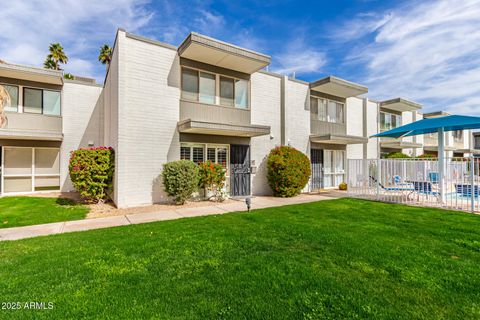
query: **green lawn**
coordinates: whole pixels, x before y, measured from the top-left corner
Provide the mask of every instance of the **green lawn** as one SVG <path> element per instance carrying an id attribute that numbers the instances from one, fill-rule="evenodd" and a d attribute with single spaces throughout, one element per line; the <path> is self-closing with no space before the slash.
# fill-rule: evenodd
<path id="1" fill-rule="evenodd" d="M 40 224 L 63 221 L 83 219 L 89 211 L 88 207 L 77 204 L 72 200 L 61 198 L 27 197 L 5 197 L 0 199 L 0 229 L 5 228 Z"/>
<path id="2" fill-rule="evenodd" d="M 2 301 L 37 301 L 54 303 L 53 310 L 1 311 L 0 318 L 18 319 L 37 318 L 78 318 L 239 319 L 346 319 L 364 318 L 387 319 L 480 319 L 480 216 L 455 212 L 386 204 L 350 199 L 340 199 L 308 204 L 258 210 L 250 212 L 185 219 L 59 235 L 11 242 L 0 242 L 0 295 Z"/>

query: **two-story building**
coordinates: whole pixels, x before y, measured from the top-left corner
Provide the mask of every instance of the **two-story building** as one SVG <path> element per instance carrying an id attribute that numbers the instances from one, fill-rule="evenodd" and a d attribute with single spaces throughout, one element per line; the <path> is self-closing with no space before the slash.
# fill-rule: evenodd
<path id="1" fill-rule="evenodd" d="M 112 58 L 102 87 L 90 79 L 64 80 L 62 72 L 0 63 L 0 83 L 9 93 L 11 101 L 6 110 L 8 125 L 0 130 L 1 166 L 1 194 L 13 194 L 56 190 L 69 191 L 73 189 L 68 177 L 69 151 L 82 147 L 105 145 L 115 149 L 114 201 L 119 208 L 167 201 L 161 181 L 162 166 L 169 161 L 187 159 L 198 163 L 208 160 L 224 165 L 227 176 L 227 191 L 232 196 L 265 195 L 271 194 L 266 177 L 266 159 L 270 150 L 281 145 L 289 145 L 305 153 L 311 160 L 312 176 L 305 191 L 334 187 L 345 180 L 347 159 L 377 158 L 381 154 L 398 151 L 413 155 L 422 154 L 423 137 L 404 138 L 399 140 L 367 139 L 375 133 L 420 119 L 419 104 L 400 98 L 378 102 L 364 97 L 368 90 L 365 86 L 331 76 L 312 82 L 308 82 L 264 70 L 270 63 L 269 56 L 192 32 L 178 47 L 135 35 L 119 29 L 114 44 Z"/>
<path id="2" fill-rule="evenodd" d="M 0 194 L 7 194 L 28 193 L 42 191 L 56 191 L 73 189 L 68 177 L 68 160 L 70 151 L 82 146 L 103 144 L 103 140 L 100 135 L 101 115 L 101 105 L 97 103 L 102 90 L 101 86 L 96 85 L 93 79 L 83 79 L 79 81 L 65 80 L 61 71 L 42 69 L 4 63 L 0 63 L 0 85 L 9 93 L 10 102 L 4 109 L 7 119 L 7 124 L 4 128 L 0 128 Z"/>

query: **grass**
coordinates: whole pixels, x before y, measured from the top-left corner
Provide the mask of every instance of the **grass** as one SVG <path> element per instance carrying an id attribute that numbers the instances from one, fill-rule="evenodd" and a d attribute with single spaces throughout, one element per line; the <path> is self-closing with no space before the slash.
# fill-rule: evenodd
<path id="1" fill-rule="evenodd" d="M 75 203 L 73 200 L 62 198 L 28 197 L 5 197 L 0 199 L 0 229 L 5 228 L 23 226 L 73 220 L 83 219 L 89 211 L 88 207 Z"/>
<path id="2" fill-rule="evenodd" d="M 479 319 L 480 312 L 480 216 L 463 213 L 347 199 L 340 199 L 307 204 L 257 210 L 251 212 L 185 219 L 59 235 L 0 243 L 0 290 L 2 301 L 30 301 L 53 302 L 53 310 L 0 311 L 0 315 L 10 319 L 85 318 L 238 319 L 345 319 L 365 318 L 386 319 Z"/>

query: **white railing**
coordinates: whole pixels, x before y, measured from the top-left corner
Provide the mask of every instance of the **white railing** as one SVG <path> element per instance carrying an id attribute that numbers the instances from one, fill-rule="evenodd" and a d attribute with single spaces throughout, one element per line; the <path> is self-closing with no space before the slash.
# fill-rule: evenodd
<path id="1" fill-rule="evenodd" d="M 479 198 L 480 188 L 480 160 L 473 158 L 445 158 L 445 164 L 443 186 L 439 176 L 439 165 L 437 159 L 348 159 L 348 165 L 347 176 L 348 194 L 352 197 L 369 199 L 387 202 L 400 203 L 423 206 L 438 207 L 475 212 L 480 211 L 480 202 Z"/>

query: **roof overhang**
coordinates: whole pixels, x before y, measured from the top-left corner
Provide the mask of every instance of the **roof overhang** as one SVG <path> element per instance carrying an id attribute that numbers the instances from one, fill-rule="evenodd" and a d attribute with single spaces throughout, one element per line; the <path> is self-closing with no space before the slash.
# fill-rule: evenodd
<path id="1" fill-rule="evenodd" d="M 9 78 L 18 79 L 37 82 L 58 85 L 63 85 L 63 75 L 62 71 L 51 70 L 47 69 L 26 66 L 6 63 L 0 63 L 0 77 L 4 77 Z"/>
<path id="2" fill-rule="evenodd" d="M 480 154 L 480 150 L 476 149 L 455 149 L 454 152 L 464 153 L 479 154 Z"/>
<path id="3" fill-rule="evenodd" d="M 261 125 L 237 125 L 218 123 L 211 122 L 195 121 L 188 119 L 187 120 L 181 121 L 177 125 L 178 131 L 181 133 L 192 133 L 196 134 L 219 135 L 225 136 L 248 137 L 252 137 L 266 135 L 270 135 L 270 127 Z"/>
<path id="4" fill-rule="evenodd" d="M 438 146 L 425 146 L 423 147 L 425 151 L 438 151 Z M 444 149 L 446 151 L 455 151 L 456 149 L 455 147 L 447 146 L 445 146 Z"/>
<path id="5" fill-rule="evenodd" d="M 391 99 L 380 102 L 380 107 L 385 108 L 392 110 L 401 112 L 412 111 L 418 110 L 422 108 L 422 105 L 412 101 L 406 100 L 408 99 L 398 98 L 394 98 L 396 99 Z"/>
<path id="6" fill-rule="evenodd" d="M 405 141 L 387 141 L 379 143 L 381 144 L 379 145 L 384 148 L 399 149 L 421 148 L 423 147 L 423 144 Z"/>
<path id="7" fill-rule="evenodd" d="M 359 136 L 343 135 L 338 135 L 328 134 L 326 135 L 311 135 L 310 137 L 310 141 L 314 143 L 337 144 L 341 145 L 354 144 L 361 144 L 366 143 L 368 142 L 368 138 Z"/>
<path id="8" fill-rule="evenodd" d="M 316 91 L 339 97 L 345 98 L 357 96 L 368 92 L 368 88 L 364 86 L 345 80 L 332 76 L 330 76 L 310 83 L 310 89 Z"/>
<path id="9" fill-rule="evenodd" d="M 246 49 L 224 42 L 193 32 L 182 42 L 178 49 L 179 56 L 208 64 L 249 74 L 251 74 L 269 65 L 271 60 L 270 56 Z"/>
<path id="10" fill-rule="evenodd" d="M 52 141 L 63 141 L 63 134 L 58 132 L 50 131 L 26 130 L 4 129 L 0 129 L 0 139 L 23 140 L 29 140 Z"/>

